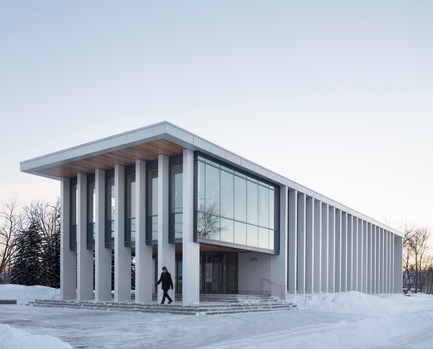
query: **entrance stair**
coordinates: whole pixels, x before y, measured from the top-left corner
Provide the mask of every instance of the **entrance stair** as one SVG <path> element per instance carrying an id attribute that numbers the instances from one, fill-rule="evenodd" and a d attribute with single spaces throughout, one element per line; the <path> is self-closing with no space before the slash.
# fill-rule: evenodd
<path id="1" fill-rule="evenodd" d="M 297 307 L 292 303 L 283 302 L 268 296 L 246 295 L 201 295 L 201 303 L 192 305 L 185 305 L 175 302 L 171 304 L 159 304 L 155 302 L 150 304 L 130 302 L 111 302 L 64 300 L 36 300 L 28 303 L 30 306 L 43 307 L 55 307 L 81 309 L 86 309 L 112 311 L 142 312 L 145 313 L 164 313 L 188 315 L 216 315 L 255 312 L 292 310 Z"/>

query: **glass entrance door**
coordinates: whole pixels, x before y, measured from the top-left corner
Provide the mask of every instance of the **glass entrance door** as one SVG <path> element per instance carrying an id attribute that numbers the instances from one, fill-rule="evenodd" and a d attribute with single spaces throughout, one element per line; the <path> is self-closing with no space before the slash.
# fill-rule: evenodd
<path id="1" fill-rule="evenodd" d="M 207 252 L 201 254 L 201 293 L 237 293 L 237 254 L 233 253 L 217 252 Z"/>

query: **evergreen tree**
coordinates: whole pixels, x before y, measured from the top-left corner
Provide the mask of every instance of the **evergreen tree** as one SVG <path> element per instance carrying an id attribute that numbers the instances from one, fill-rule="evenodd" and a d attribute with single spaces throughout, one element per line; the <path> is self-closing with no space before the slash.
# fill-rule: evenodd
<path id="1" fill-rule="evenodd" d="M 43 258 L 43 239 L 36 226 L 31 225 L 28 230 L 21 231 L 17 237 L 16 254 L 14 258 L 14 263 L 11 280 L 12 283 L 30 286 L 43 284 L 44 277 Z"/>
<path id="2" fill-rule="evenodd" d="M 45 281 L 44 281 L 43 285 L 50 287 L 56 288 L 60 288 L 60 229 L 48 237 L 48 241 L 44 244 L 45 248 L 43 252 L 44 268 Z"/>

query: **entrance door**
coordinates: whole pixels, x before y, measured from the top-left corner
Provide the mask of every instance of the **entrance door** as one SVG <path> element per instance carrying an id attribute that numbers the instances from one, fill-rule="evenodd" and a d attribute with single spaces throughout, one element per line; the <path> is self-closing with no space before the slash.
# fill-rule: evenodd
<path id="1" fill-rule="evenodd" d="M 201 293 L 237 293 L 237 254 L 233 253 L 217 252 L 206 252 L 201 254 Z"/>

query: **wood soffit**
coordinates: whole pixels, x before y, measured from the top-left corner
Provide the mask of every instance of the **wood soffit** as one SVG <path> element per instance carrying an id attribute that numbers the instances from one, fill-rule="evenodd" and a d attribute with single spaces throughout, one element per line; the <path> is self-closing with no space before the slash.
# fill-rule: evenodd
<path id="1" fill-rule="evenodd" d="M 183 147 L 176 144 L 165 139 L 161 139 L 113 151 L 109 151 L 99 155 L 90 155 L 86 158 L 48 167 L 38 171 L 44 174 L 55 177 L 75 177 L 78 173 L 87 174 L 94 173 L 96 169 L 100 169 L 104 170 L 113 169 L 115 165 L 121 165 L 126 166 L 134 164 L 136 160 L 142 160 L 147 161 L 156 160 L 159 155 L 174 156 L 182 153 Z"/>

